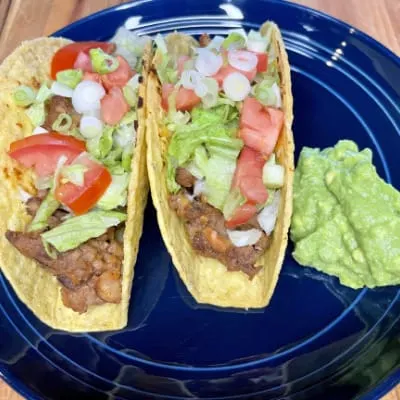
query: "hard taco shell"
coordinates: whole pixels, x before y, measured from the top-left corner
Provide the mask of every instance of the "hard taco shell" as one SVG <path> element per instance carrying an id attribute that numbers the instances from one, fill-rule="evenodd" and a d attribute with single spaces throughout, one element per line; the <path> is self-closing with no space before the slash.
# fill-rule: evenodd
<path id="1" fill-rule="evenodd" d="M 127 219 L 124 237 L 124 260 L 122 268 L 122 300 L 120 304 L 107 304 L 91 306 L 86 313 L 79 314 L 64 306 L 61 299 L 60 285 L 55 277 L 31 259 L 25 257 L 6 240 L 5 233 L 7 229 L 23 231 L 32 218 L 25 211 L 24 203 L 20 199 L 20 188 L 31 194 L 35 193 L 32 174 L 18 166 L 6 153 L 11 142 L 32 134 L 32 126 L 24 111 L 13 104 L 12 96 L 13 91 L 18 85 L 23 84 L 38 88 L 42 82 L 50 79 L 50 63 L 54 52 L 71 41 L 61 38 L 38 38 L 21 44 L 0 66 L 0 269 L 11 285 L 22 302 L 26 304 L 37 317 L 51 327 L 72 332 L 102 331 L 120 329 L 126 325 L 131 288 L 139 241 L 142 231 L 144 209 L 147 201 L 148 185 L 146 166 L 145 111 L 144 106 L 138 109 L 138 126 L 136 144 L 132 159 L 132 171 L 129 186 Z M 150 52 L 149 48 L 145 51 L 143 74 L 144 81 L 139 90 L 139 94 L 144 100 Z"/>
<path id="2" fill-rule="evenodd" d="M 282 189 L 279 213 L 270 248 L 258 260 L 257 264 L 265 267 L 251 280 L 242 272 L 228 272 L 226 266 L 212 258 L 207 258 L 199 255 L 193 250 L 183 222 L 174 211 L 170 209 L 168 202 L 166 157 L 170 135 L 167 129 L 163 124 L 163 111 L 161 105 L 161 87 L 154 66 L 150 69 L 147 90 L 147 108 L 148 112 L 146 133 L 148 146 L 147 159 L 150 185 L 153 202 L 156 208 L 159 225 L 165 243 L 172 257 L 173 262 L 181 278 L 190 292 L 199 303 L 206 303 L 224 307 L 253 308 L 260 308 L 268 305 L 276 285 L 283 261 L 287 245 L 289 228 L 292 210 L 292 187 L 294 168 L 294 149 L 293 136 L 291 128 L 293 117 L 293 101 L 291 91 L 290 69 L 287 56 L 281 34 L 277 26 L 273 23 L 272 38 L 278 50 L 278 61 L 280 73 L 282 98 L 285 117 L 283 129 L 276 147 L 276 153 L 279 163 L 285 167 L 285 183 Z"/>

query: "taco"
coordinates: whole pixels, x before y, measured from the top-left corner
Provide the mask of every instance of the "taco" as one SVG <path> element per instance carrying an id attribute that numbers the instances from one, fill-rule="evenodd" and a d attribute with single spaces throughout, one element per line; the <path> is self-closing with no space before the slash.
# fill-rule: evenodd
<path id="1" fill-rule="evenodd" d="M 22 43 L 0 66 L 0 268 L 22 302 L 26 304 L 38 318 L 51 327 L 68 331 L 101 331 L 119 329 L 126 325 L 133 274 L 143 223 L 143 215 L 148 192 L 146 163 L 145 124 L 144 99 L 148 60 L 151 51 L 150 38 L 141 38 L 121 28 L 110 42 L 74 42 L 61 38 L 40 38 Z"/>
<path id="2" fill-rule="evenodd" d="M 148 169 L 151 192 L 163 238 L 178 272 L 190 292 L 199 303 L 207 303 L 223 307 L 260 308 L 268 304 L 275 288 L 285 253 L 292 208 L 292 183 L 294 167 L 294 146 L 291 127 L 293 117 L 290 72 L 287 56 L 279 29 L 274 23 L 266 22 L 259 31 L 233 31 L 227 37 L 202 35 L 198 41 L 188 35 L 176 33 L 155 37 L 156 50 L 150 70 L 147 91 L 147 117 Z"/>

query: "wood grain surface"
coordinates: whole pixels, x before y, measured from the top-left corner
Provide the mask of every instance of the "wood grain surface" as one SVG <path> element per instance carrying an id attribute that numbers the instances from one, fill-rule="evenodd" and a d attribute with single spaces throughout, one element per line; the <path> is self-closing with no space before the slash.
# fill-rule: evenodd
<path id="1" fill-rule="evenodd" d="M 108 7 L 126 2 L 117 0 L 0 0 L 0 62 L 23 40 L 29 39 L 49 34 L 74 21 L 95 12 Z M 325 12 L 343 20 L 357 28 L 367 33 L 385 45 L 398 55 L 400 55 L 400 0 L 294 0 L 296 2 Z M 0 379 L 0 400 L 18 400 L 22 398 L 3 382 Z M 382 399 L 383 400 L 400 400 L 400 385 Z"/>

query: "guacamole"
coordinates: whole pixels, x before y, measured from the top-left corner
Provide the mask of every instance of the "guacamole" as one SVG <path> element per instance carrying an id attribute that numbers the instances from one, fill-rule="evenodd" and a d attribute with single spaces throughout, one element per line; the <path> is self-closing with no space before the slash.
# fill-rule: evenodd
<path id="1" fill-rule="evenodd" d="M 372 163 L 372 152 L 368 148 L 360 151 L 354 142 L 348 140 L 338 141 L 335 147 L 322 150 L 304 147 L 301 152 L 294 180 L 294 206 L 291 229 L 291 238 L 295 243 L 294 257 L 301 265 L 314 267 L 318 270 L 338 277 L 341 283 L 355 289 L 366 286 L 371 288 L 381 286 L 400 284 L 400 193 L 393 187 L 382 180 L 378 175 Z"/>

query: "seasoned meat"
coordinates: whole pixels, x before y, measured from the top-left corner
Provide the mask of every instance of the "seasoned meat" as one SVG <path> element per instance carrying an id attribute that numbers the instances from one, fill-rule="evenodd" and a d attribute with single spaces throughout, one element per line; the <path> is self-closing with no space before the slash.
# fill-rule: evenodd
<path id="1" fill-rule="evenodd" d="M 76 113 L 72 105 L 71 99 L 56 95 L 55 94 L 46 104 L 46 118 L 43 127 L 51 132 L 53 124 L 60 114 L 65 113 L 72 117 L 72 124 L 71 128 L 78 127 L 80 122 L 80 114 Z"/>
<path id="2" fill-rule="evenodd" d="M 176 171 L 175 179 L 178 184 L 183 187 L 188 188 L 194 186 L 195 182 L 195 178 L 187 169 L 180 167 L 178 167 Z"/>
<path id="3" fill-rule="evenodd" d="M 208 204 L 199 200 L 190 201 L 184 194 L 180 193 L 170 197 L 169 202 L 171 208 L 176 211 L 179 216 L 184 219 L 189 237 L 196 252 L 204 256 L 215 258 L 227 266 L 229 271 L 236 271 L 240 270 L 247 274 L 251 280 L 260 269 L 254 266 L 257 259 L 267 248 L 269 244 L 269 239 L 264 233 L 256 244 L 251 246 L 235 247 L 228 237 L 226 229 L 223 215 L 220 211 Z"/>
<path id="4" fill-rule="evenodd" d="M 203 33 L 200 37 L 199 39 L 200 47 L 206 47 L 211 42 L 211 38 L 210 37 L 207 33 Z"/>
<path id="5" fill-rule="evenodd" d="M 31 197 L 30 200 L 29 198 L 25 204 L 25 205 L 27 213 L 32 216 L 35 216 L 37 211 L 39 208 L 42 201 L 43 200 L 38 197 Z"/>
<path id="6" fill-rule="evenodd" d="M 86 312 L 90 305 L 97 305 L 105 303 L 101 298 L 99 298 L 96 292 L 95 287 L 98 278 L 95 277 L 89 281 L 87 285 L 84 285 L 74 290 L 72 290 L 66 287 L 62 287 L 61 292 L 62 300 L 64 305 L 72 309 L 77 312 L 82 313 Z"/>
<path id="7" fill-rule="evenodd" d="M 106 271 L 99 277 L 96 283 L 95 288 L 97 294 L 100 298 L 106 302 L 115 303 L 119 303 L 121 300 L 121 293 L 122 291 L 120 275 L 119 271 Z"/>
<path id="8" fill-rule="evenodd" d="M 45 250 L 41 239 L 40 232 L 22 232 L 6 231 L 6 239 L 15 247 L 25 256 L 33 259 L 56 276 L 58 280 L 62 285 L 62 297 L 64 305 L 71 308 L 76 312 L 84 313 L 91 304 L 100 304 L 104 302 L 119 303 L 121 299 L 121 269 L 123 258 L 123 245 L 116 237 L 117 228 L 110 228 L 102 236 L 90 240 L 84 243 L 77 248 L 63 253 L 58 253 L 55 259 L 51 258 Z M 67 214 L 64 210 L 59 209 L 49 218 L 48 223 L 51 228 L 59 225 Z M 42 201 L 39 197 L 32 197 L 26 204 L 27 212 L 34 217 Z M 45 197 L 46 193 L 40 193 L 41 197 Z"/>

